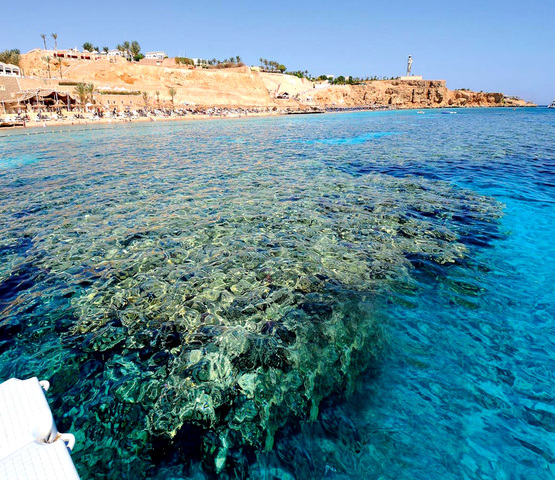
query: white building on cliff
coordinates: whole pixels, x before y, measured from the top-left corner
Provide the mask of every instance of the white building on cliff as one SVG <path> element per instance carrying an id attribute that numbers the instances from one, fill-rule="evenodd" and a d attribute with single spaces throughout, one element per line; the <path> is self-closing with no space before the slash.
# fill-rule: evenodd
<path id="1" fill-rule="evenodd" d="M 0 76 L 7 76 L 20 77 L 21 75 L 21 71 L 19 67 L 15 65 L 9 64 L 4 63 L 0 62 Z"/>
<path id="2" fill-rule="evenodd" d="M 145 58 L 148 59 L 162 60 L 167 57 L 167 54 L 165 52 L 161 51 L 158 51 L 154 52 L 146 52 L 145 54 Z"/>

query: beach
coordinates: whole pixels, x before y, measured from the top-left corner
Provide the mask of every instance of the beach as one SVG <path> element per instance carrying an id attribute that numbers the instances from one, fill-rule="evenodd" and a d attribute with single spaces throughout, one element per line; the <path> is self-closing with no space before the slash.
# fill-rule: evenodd
<path id="1" fill-rule="evenodd" d="M 98 125 L 115 125 L 135 123 L 140 123 L 178 121 L 212 120 L 223 119 L 253 117 L 280 115 L 286 114 L 283 112 L 250 112 L 252 113 L 212 115 L 208 114 L 188 115 L 147 116 L 143 117 L 119 118 L 101 118 L 97 117 L 85 118 L 75 118 L 40 120 L 25 121 L 23 125 L 17 125 L 13 127 L 7 127 L 2 130 L 28 128 L 32 129 L 39 128 L 87 125 L 91 126 Z M 21 123 L 13 118 L 7 117 L 6 123 Z"/>

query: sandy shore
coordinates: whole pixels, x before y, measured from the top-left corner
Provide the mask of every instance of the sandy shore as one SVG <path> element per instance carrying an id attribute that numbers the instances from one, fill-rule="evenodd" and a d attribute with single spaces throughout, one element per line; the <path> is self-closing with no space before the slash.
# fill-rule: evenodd
<path id="1" fill-rule="evenodd" d="M 236 115 L 187 115 L 163 116 L 155 117 L 153 116 L 128 119 L 117 118 L 81 119 L 71 118 L 71 119 L 40 121 L 26 121 L 25 126 L 3 127 L 0 131 L 5 131 L 29 129 L 37 129 L 49 127 L 70 126 L 118 125 L 127 125 L 139 123 L 149 123 L 175 121 L 219 120 L 241 118 L 276 116 L 285 115 L 285 113 L 279 112 L 268 112 L 252 113 Z"/>

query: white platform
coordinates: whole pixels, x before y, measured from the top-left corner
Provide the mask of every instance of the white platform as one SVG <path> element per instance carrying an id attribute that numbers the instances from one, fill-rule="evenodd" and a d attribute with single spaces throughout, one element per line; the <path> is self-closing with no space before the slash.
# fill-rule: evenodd
<path id="1" fill-rule="evenodd" d="M 64 441 L 60 439 L 52 443 L 44 443 L 32 442 L 5 458 L 0 459 L 0 478 L 4 480 L 79 480 L 79 477 Z"/>
<path id="2" fill-rule="evenodd" d="M 35 377 L 24 381 L 16 379 L 11 379 L 0 384 L 0 458 L 5 457 L 32 441 L 52 442 L 56 437 L 57 432 L 53 417 L 41 386 Z"/>
<path id="3" fill-rule="evenodd" d="M 48 382 L 41 382 L 35 377 L 27 380 L 11 379 L 0 384 L 0 480 L 43 479 L 70 480 L 79 479 L 69 453 L 75 442 L 72 434 L 59 434 L 43 390 L 49 387 Z"/>

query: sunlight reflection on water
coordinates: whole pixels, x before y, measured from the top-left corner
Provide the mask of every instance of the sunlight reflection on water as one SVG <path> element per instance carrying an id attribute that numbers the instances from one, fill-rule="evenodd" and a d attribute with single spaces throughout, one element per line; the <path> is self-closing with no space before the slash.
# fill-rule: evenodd
<path id="1" fill-rule="evenodd" d="M 82 478 L 114 475 L 187 476 L 199 468 L 210 470 L 226 459 L 229 476 L 286 476 L 286 471 L 309 477 L 366 478 L 390 472 L 397 478 L 457 478 L 511 472 L 547 471 L 551 462 L 550 433 L 540 442 L 528 419 L 549 432 L 548 407 L 527 403 L 517 412 L 510 405 L 534 388 L 515 383 L 520 367 L 512 361 L 522 323 L 528 322 L 529 299 L 510 306 L 511 282 L 528 267 L 508 265 L 508 246 L 521 238 L 508 231 L 535 227 L 524 220 L 523 207 L 532 197 L 540 202 L 533 214 L 545 216 L 551 191 L 536 182 L 554 163 L 531 166 L 521 161 L 523 155 L 549 159 L 552 152 L 528 137 L 525 150 L 517 121 L 542 122 L 536 113 L 489 111 L 422 120 L 413 111 L 188 124 L 178 123 L 21 136 L 2 136 L 0 182 L 0 282 L 0 352 L 3 377 L 40 375 L 53 381 L 51 397 L 60 426 L 78 436 L 74 457 Z M 492 458 L 507 459 L 498 442 L 524 461 L 522 467 L 491 467 Z M 544 277 L 538 287 L 522 288 L 522 294 L 540 301 Z M 380 375 L 355 379 L 367 365 L 380 365 Z M 499 223 L 500 203 L 467 189 L 500 198 L 509 214 Z M 248 451 L 273 444 L 272 452 L 253 457 Z M 204 441 L 190 442 L 197 426 L 205 428 Z M 290 422 L 294 418 L 306 419 L 321 412 L 316 423 Z M 357 389 L 345 403 L 335 392 Z M 510 436 L 506 434 L 511 415 L 519 425 Z M 495 428 L 495 442 L 484 434 L 487 429 Z M 482 164 L 495 158 L 495 170 Z M 393 119 L 396 133 L 387 129 Z"/>

